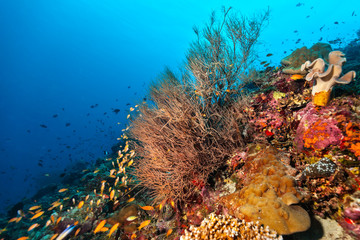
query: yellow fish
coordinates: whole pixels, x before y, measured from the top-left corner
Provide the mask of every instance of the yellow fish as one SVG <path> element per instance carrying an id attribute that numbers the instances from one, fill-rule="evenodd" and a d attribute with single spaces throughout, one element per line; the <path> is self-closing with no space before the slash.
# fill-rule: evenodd
<path id="1" fill-rule="evenodd" d="M 76 237 L 79 233 L 81 229 L 82 228 L 78 228 L 75 233 L 74 236 Z"/>
<path id="2" fill-rule="evenodd" d="M 54 240 L 59 234 L 57 233 L 53 235 L 50 239 L 50 240 Z"/>
<path id="3" fill-rule="evenodd" d="M 15 217 L 11 219 L 8 221 L 8 223 L 15 222 L 15 221 L 18 222 L 18 217 Z"/>
<path id="4" fill-rule="evenodd" d="M 26 240 L 30 238 L 26 236 L 22 237 L 21 237 L 16 240 Z"/>
<path id="5" fill-rule="evenodd" d="M 67 188 L 63 188 L 58 191 L 60 193 L 64 192 L 68 190 Z"/>
<path id="6" fill-rule="evenodd" d="M 130 216 L 125 220 L 129 221 L 133 221 L 133 220 L 137 219 L 137 216 Z"/>
<path id="7" fill-rule="evenodd" d="M 56 225 L 61 221 L 62 217 L 59 217 L 56 222 Z"/>
<path id="8" fill-rule="evenodd" d="M 108 235 L 107 236 L 109 237 L 118 229 L 119 223 L 116 223 L 116 224 L 112 226 Z"/>
<path id="9" fill-rule="evenodd" d="M 290 77 L 293 81 L 294 80 L 303 79 L 304 77 L 304 76 L 299 74 L 295 74 Z"/>
<path id="10" fill-rule="evenodd" d="M 41 205 L 36 205 L 38 206 L 33 206 L 28 209 L 31 211 L 41 208 Z"/>
<path id="11" fill-rule="evenodd" d="M 41 226 L 37 223 L 33 224 L 33 225 L 29 227 L 28 231 L 30 231 L 39 226 Z"/>
<path id="12" fill-rule="evenodd" d="M 138 228 L 138 230 L 140 230 L 150 224 L 151 220 L 145 220 L 147 221 L 143 221 Z"/>
<path id="13" fill-rule="evenodd" d="M 113 189 L 110 193 L 110 200 L 113 200 L 115 194 L 115 190 Z"/>
<path id="14" fill-rule="evenodd" d="M 150 206 L 140 206 L 141 209 L 142 207 L 142 209 L 147 211 L 154 210 L 154 207 Z"/>
<path id="15" fill-rule="evenodd" d="M 95 227 L 94 234 L 95 234 L 101 230 L 104 226 L 106 224 L 106 220 L 104 220 L 100 222 L 96 228 Z"/>
<path id="16" fill-rule="evenodd" d="M 84 203 L 84 201 L 80 201 L 78 205 L 78 208 L 81 209 L 83 207 Z"/>
<path id="17" fill-rule="evenodd" d="M 31 220 L 35 219 L 41 216 L 42 214 L 43 216 L 44 211 L 40 211 L 42 212 L 39 212 L 36 214 L 31 218 L 29 219 Z"/>
<path id="18" fill-rule="evenodd" d="M 169 229 L 167 232 L 166 237 L 167 237 L 172 233 L 173 229 Z"/>
<path id="19" fill-rule="evenodd" d="M 133 164 L 133 160 L 131 160 L 130 162 L 129 160 L 128 167 L 129 167 Z"/>
<path id="20" fill-rule="evenodd" d="M 47 227 L 51 224 L 51 220 L 50 219 L 48 220 L 47 221 L 45 225 L 45 227 Z"/>

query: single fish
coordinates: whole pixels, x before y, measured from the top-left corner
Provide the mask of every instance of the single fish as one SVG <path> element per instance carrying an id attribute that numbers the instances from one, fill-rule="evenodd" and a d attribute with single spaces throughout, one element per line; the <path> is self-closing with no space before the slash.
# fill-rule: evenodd
<path id="1" fill-rule="evenodd" d="M 269 57 L 273 55 L 272 53 L 269 53 L 265 56 L 268 57 Z"/>
<path id="2" fill-rule="evenodd" d="M 83 207 L 84 203 L 84 201 L 80 201 L 78 205 L 78 208 L 81 209 Z"/>
<path id="3" fill-rule="evenodd" d="M 171 234 L 173 230 L 174 229 L 169 229 L 167 232 L 166 236 L 167 238 L 170 234 L 171 236 Z"/>
<path id="4" fill-rule="evenodd" d="M 34 229 L 39 226 L 41 226 L 37 223 L 36 223 L 32 225 L 28 228 L 27 232 L 28 231 L 30 231 Z"/>
<path id="5" fill-rule="evenodd" d="M 147 221 L 143 221 L 138 228 L 138 230 L 140 230 L 145 227 L 149 225 L 151 221 L 152 220 L 145 220 Z"/>
<path id="6" fill-rule="evenodd" d="M 138 218 L 137 216 L 130 216 L 125 220 L 130 221 L 132 221 Z"/>
<path id="7" fill-rule="evenodd" d="M 119 223 L 116 223 L 116 224 L 112 226 L 110 230 L 108 235 L 107 236 L 109 237 L 118 229 Z"/>
<path id="8" fill-rule="evenodd" d="M 61 189 L 57 192 L 61 193 L 69 190 L 67 188 L 63 188 Z"/>
<path id="9" fill-rule="evenodd" d="M 294 80 L 303 79 L 304 77 L 304 76 L 299 74 L 295 74 L 290 77 L 293 81 Z"/>
<path id="10" fill-rule="evenodd" d="M 115 190 L 113 189 L 110 193 L 110 200 L 114 200 L 113 199 L 115 195 Z"/>
<path id="11" fill-rule="evenodd" d="M 150 206 L 140 206 L 141 209 L 142 207 L 142 209 L 147 211 L 154 210 L 154 207 Z"/>
<path id="12" fill-rule="evenodd" d="M 61 240 L 68 236 L 73 230 L 75 227 L 74 225 L 71 225 L 65 229 L 56 239 L 57 240 Z"/>
<path id="13" fill-rule="evenodd" d="M 25 236 L 19 238 L 16 240 L 26 240 L 30 238 L 26 236 Z"/>
<path id="14" fill-rule="evenodd" d="M 35 219 L 41 216 L 42 214 L 43 216 L 44 211 L 41 211 L 37 213 L 31 218 L 29 219 L 31 220 Z"/>

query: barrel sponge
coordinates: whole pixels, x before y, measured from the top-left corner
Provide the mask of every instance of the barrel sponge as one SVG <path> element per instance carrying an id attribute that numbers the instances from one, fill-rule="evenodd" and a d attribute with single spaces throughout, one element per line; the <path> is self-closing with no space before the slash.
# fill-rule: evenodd
<path id="1" fill-rule="evenodd" d="M 306 231 L 310 226 L 310 218 L 307 212 L 302 207 L 293 204 L 297 204 L 301 201 L 302 196 L 296 188 L 295 181 L 292 177 L 286 174 L 286 168 L 282 162 L 277 160 L 279 154 L 275 148 L 263 145 L 257 145 L 254 150 L 253 146 L 248 149 L 249 157 L 244 165 L 245 169 L 251 169 L 249 165 L 256 166 L 257 172 L 249 171 L 245 174 L 248 179 L 246 179 L 247 185 L 240 190 L 232 194 L 225 196 L 220 199 L 220 203 L 229 210 L 230 214 L 243 219 L 253 221 L 258 221 L 262 224 L 268 226 L 272 229 L 283 235 L 290 234 L 297 232 Z M 257 148 L 258 154 L 255 153 Z"/>

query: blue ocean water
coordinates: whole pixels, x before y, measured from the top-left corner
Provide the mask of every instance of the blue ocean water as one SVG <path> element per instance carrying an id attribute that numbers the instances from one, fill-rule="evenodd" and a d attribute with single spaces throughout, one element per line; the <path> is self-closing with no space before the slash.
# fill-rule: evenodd
<path id="1" fill-rule="evenodd" d="M 310 47 L 318 41 L 327 42 L 340 38 L 341 42 L 332 45 L 334 49 L 341 47 L 356 37 L 356 33 L 360 28 L 360 0 L 345 1 L 341 4 L 337 1 L 214 1 L 107 1 L 41 0 L 27 1 L 13 0 L 0 3 L 0 138 L 0 211 L 4 212 L 12 205 L 27 197 L 30 197 L 47 184 L 60 182 L 62 174 L 74 169 L 80 163 L 85 168 L 92 164 L 115 144 L 127 122 L 126 117 L 130 107 L 144 100 L 149 83 L 167 66 L 175 70 L 180 67 L 190 43 L 195 39 L 192 26 L 204 26 L 213 10 L 220 12 L 222 6 L 233 7 L 233 11 L 250 16 L 269 7 L 271 12 L 269 22 L 261 37 L 258 48 L 259 62 L 269 58 L 274 66 L 280 65 L 280 60 L 299 47 L 305 46 Z M 266 58 L 267 53 L 272 53 L 272 57 Z"/>

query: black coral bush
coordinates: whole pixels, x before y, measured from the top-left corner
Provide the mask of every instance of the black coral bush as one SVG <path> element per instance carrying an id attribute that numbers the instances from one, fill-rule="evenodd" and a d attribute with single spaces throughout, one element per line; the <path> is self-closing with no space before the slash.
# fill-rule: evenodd
<path id="1" fill-rule="evenodd" d="M 250 19 L 244 18 L 228 17 L 229 10 L 224 10 L 223 21 L 217 22 L 213 14 L 210 21 L 201 34 L 197 28 L 193 28 L 198 38 L 191 46 L 188 55 L 185 70 L 180 78 L 176 77 L 168 68 L 150 88 L 150 103 L 142 105 L 138 115 L 132 122 L 130 133 L 135 140 L 135 148 L 140 160 L 136 161 L 134 174 L 143 186 L 150 190 L 155 201 L 169 199 L 180 202 L 184 202 L 192 196 L 207 183 L 210 174 L 224 164 L 226 159 L 235 149 L 244 145 L 243 132 L 247 121 L 242 110 L 246 105 L 246 99 L 241 93 L 241 88 L 251 72 L 250 67 L 252 60 L 253 48 L 258 38 L 261 29 L 268 16 L 268 11 L 259 17 Z"/>

